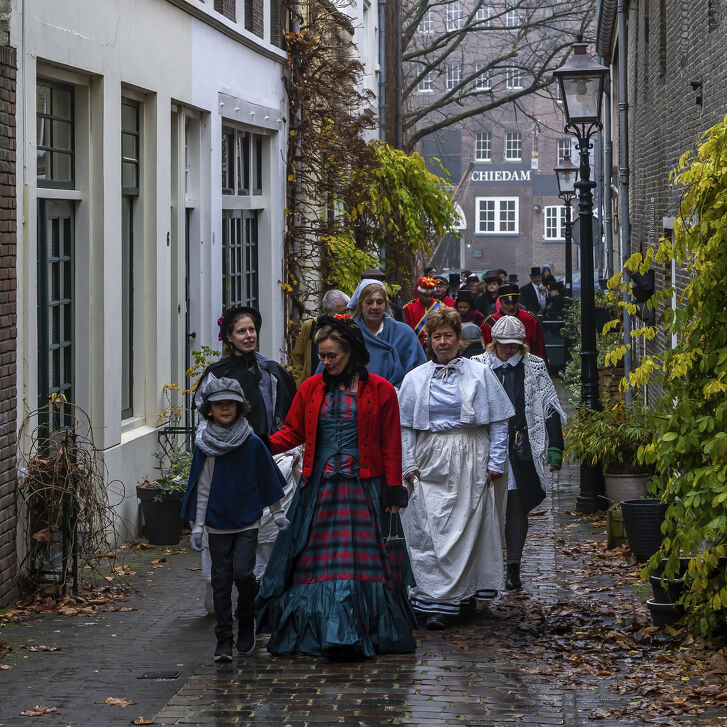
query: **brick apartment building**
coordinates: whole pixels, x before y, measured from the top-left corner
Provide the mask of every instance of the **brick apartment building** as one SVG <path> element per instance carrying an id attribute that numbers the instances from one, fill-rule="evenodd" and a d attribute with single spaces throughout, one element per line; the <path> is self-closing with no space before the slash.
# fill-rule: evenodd
<path id="1" fill-rule="evenodd" d="M 9 20 L 10 0 L 3 0 L 0 4 L 0 606 L 9 604 L 16 595 L 16 530 L 17 520 L 16 497 L 16 407 L 16 312 L 17 290 L 16 265 L 16 128 L 15 115 L 16 93 L 16 51 L 10 45 Z"/>
<path id="2" fill-rule="evenodd" d="M 457 189 L 455 199 L 463 216 L 460 240 L 448 239 L 436 250 L 432 263 L 440 270 L 464 267 L 477 271 L 498 267 L 517 274 L 522 284 L 527 281 L 531 266 L 550 263 L 557 278 L 563 278 L 565 257 L 564 208 L 558 196 L 554 168 L 572 148 L 572 141 L 562 132 L 565 123 L 561 104 L 552 96 L 554 85 L 545 90 L 521 97 L 517 105 L 507 104 L 483 115 L 474 116 L 424 137 L 417 147 L 432 172 L 441 173 L 440 161 Z M 421 81 L 412 98 L 412 107 L 428 105 L 433 95 L 446 93 L 456 83 L 474 72 L 484 53 L 478 33 L 469 33 L 456 58 Z M 473 94 L 439 113 L 460 114 L 467 104 L 480 105 L 479 94 L 495 97 L 500 94 L 516 92 L 524 86 L 526 70 L 503 66 L 472 80 Z M 467 15 L 474 6 L 474 0 L 462 0 L 457 11 L 448 6 L 445 17 L 437 13 L 423 20 L 421 33 L 433 37 L 447 30 L 456 11 Z M 511 16 L 502 13 L 495 22 L 505 26 L 491 34 L 490 43 L 513 43 L 506 26 Z M 573 269 L 578 270 L 578 247 L 573 245 Z M 404 77 L 411 77 L 418 69 L 404 67 Z"/>
<path id="3" fill-rule="evenodd" d="M 617 0 L 603 0 L 598 18 L 596 51 L 611 68 L 611 92 L 613 156 L 612 182 L 618 182 L 620 116 L 619 103 L 627 105 L 628 216 L 624 218 L 618 200 L 614 199 L 614 240 L 620 238 L 625 242 L 617 257 L 622 260 L 655 244 L 661 236 L 670 236 L 681 193 L 670 184 L 669 176 L 684 151 L 695 148 L 702 134 L 722 119 L 727 111 L 726 3 L 715 0 L 662 0 L 658 3 L 641 0 L 625 3 L 620 33 Z M 670 286 L 674 280 L 677 288 L 684 288 L 684 272 L 672 265 L 656 270 L 655 283 L 657 289 Z M 625 50 L 626 95 L 622 99 L 619 94 L 619 83 L 623 69 L 619 59 L 619 50 Z M 661 334 L 649 345 L 661 349 L 673 345 Z"/>

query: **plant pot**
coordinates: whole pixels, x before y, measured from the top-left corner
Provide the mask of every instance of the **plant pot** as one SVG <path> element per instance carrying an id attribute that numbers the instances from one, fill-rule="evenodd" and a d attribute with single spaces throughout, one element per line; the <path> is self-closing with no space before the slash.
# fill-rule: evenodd
<path id="1" fill-rule="evenodd" d="M 624 376 L 624 367 L 607 367 L 598 369 L 599 395 L 601 399 L 614 403 L 623 400 L 623 392 L 619 390 L 620 383 Z"/>
<path id="2" fill-rule="evenodd" d="M 663 583 L 660 576 L 651 575 L 650 580 L 654 596 L 653 601 L 660 604 L 675 603 L 679 598 L 684 586 L 684 578 L 672 580 L 664 579 Z"/>
<path id="3" fill-rule="evenodd" d="M 625 530 L 630 548 L 639 562 L 645 562 L 655 553 L 659 550 L 662 542 L 661 524 L 663 523 L 668 505 L 655 498 L 623 500 L 621 506 Z"/>
<path id="4" fill-rule="evenodd" d="M 647 496 L 647 483 L 651 475 L 649 474 L 636 474 L 632 473 L 624 474 L 619 474 L 604 472 L 605 495 L 612 503 L 619 503 L 624 500 L 630 500 L 644 498 Z"/>
<path id="5" fill-rule="evenodd" d="M 675 625 L 684 614 L 684 608 L 681 604 L 665 603 L 658 603 L 652 600 L 648 600 L 647 605 L 651 613 L 652 621 L 655 626 Z"/>
<path id="6" fill-rule="evenodd" d="M 690 561 L 694 558 L 691 557 L 680 557 L 679 562 L 680 560 L 678 575 L 679 579 L 682 579 L 685 574 L 687 573 Z M 660 577 L 663 573 L 668 562 L 668 558 L 663 558 L 660 562 L 653 575 Z"/>
<path id="7" fill-rule="evenodd" d="M 622 514 L 620 504 L 614 504 L 607 509 L 607 549 L 612 549 L 628 542 L 624 531 Z"/>
<path id="8" fill-rule="evenodd" d="M 180 541 L 182 528 L 181 509 L 183 497 L 182 493 L 176 493 L 167 496 L 160 502 L 154 501 L 159 493 L 158 489 L 137 486 L 137 496 L 140 501 L 144 523 L 144 527 L 149 543 L 153 545 L 175 545 Z"/>

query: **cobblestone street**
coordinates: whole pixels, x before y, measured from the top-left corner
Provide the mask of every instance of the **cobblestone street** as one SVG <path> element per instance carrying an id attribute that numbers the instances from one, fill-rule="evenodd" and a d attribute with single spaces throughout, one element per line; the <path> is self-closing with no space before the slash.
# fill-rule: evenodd
<path id="1" fill-rule="evenodd" d="M 19 712 L 37 704 L 58 709 L 42 718 L 42 725 L 125 726 L 141 715 L 159 725 L 384 725 L 619 725 L 623 724 L 724 725 L 727 709 L 706 708 L 702 715 L 667 718 L 638 711 L 638 668 L 650 645 L 634 647 L 633 642 L 613 652 L 619 632 L 607 630 L 628 617 L 650 626 L 644 585 L 636 586 L 638 568 L 612 558 L 612 570 L 593 569 L 594 558 L 603 556 L 604 523 L 578 517 L 573 513 L 577 487 L 577 469 L 565 467 L 546 501 L 534 513 L 523 566 L 523 594 L 505 594 L 472 621 L 443 632 L 419 631 L 417 653 L 353 663 L 333 663 L 311 658 L 273 658 L 265 651 L 265 638 L 260 639 L 254 655 L 223 666 L 212 663 L 213 621 L 203 615 L 197 555 L 188 551 L 169 556 L 164 566 L 148 566 L 163 550 L 135 552 L 137 575 L 131 580 L 145 595 L 132 597 L 125 605 L 139 610 L 99 614 L 96 618 L 47 615 L 22 624 L 8 623 L 0 633 L 14 650 L 1 660 L 11 668 L 0 672 L 0 726 L 15 726 L 26 722 Z M 165 681 L 137 679 L 144 671 L 182 671 L 180 678 Z M 50 653 L 31 653 L 21 647 L 25 644 L 56 645 L 61 650 Z M 104 704 L 108 696 L 135 701 L 127 708 Z M 586 634 L 574 643 L 573 634 Z"/>

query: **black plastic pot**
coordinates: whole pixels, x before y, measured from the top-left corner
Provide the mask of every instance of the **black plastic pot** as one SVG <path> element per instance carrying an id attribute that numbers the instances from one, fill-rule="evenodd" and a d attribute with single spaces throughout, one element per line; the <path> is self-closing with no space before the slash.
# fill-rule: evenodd
<path id="1" fill-rule="evenodd" d="M 661 525 L 664 520 L 666 511 L 669 505 L 654 498 L 644 498 L 646 499 L 626 500 L 621 502 L 622 515 L 629 546 L 639 562 L 645 562 L 660 549 L 662 541 Z"/>
<path id="2" fill-rule="evenodd" d="M 651 575 L 650 580 L 654 596 L 653 601 L 660 604 L 675 603 L 679 598 L 684 586 L 684 580 L 681 578 L 673 580 L 666 579 L 662 582 L 661 576 Z"/>
<path id="3" fill-rule="evenodd" d="M 652 600 L 648 600 L 647 604 L 650 610 L 653 624 L 656 626 L 675 625 L 684 614 L 684 607 L 678 604 L 668 603 L 658 603 Z"/>
<path id="4" fill-rule="evenodd" d="M 154 498 L 160 493 L 158 489 L 137 486 L 137 496 L 141 503 L 145 531 L 149 543 L 153 545 L 176 545 L 180 541 L 182 528 L 181 509 L 183 497 L 182 493 L 175 493 L 166 497 L 160 502 L 156 502 Z"/>

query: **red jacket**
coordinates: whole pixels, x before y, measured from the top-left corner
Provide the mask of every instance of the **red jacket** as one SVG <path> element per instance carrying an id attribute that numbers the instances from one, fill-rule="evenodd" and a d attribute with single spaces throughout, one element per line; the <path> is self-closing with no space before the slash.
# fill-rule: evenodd
<path id="1" fill-rule="evenodd" d="M 402 451 L 398 401 L 394 387 L 384 378 L 370 373 L 367 381 L 359 381 L 357 395 L 359 454 L 359 473 L 363 479 L 384 475 L 387 486 L 398 487 L 402 486 Z M 316 374 L 303 382 L 297 391 L 283 426 L 279 431 L 270 436 L 271 450 L 274 455 L 304 443 L 303 476 L 312 476 L 316 449 L 316 437 L 320 411 L 325 396 L 323 374 Z"/>
<path id="2" fill-rule="evenodd" d="M 523 323 L 526 333 L 526 337 L 525 342 L 529 347 L 531 353 L 543 359 L 549 367 L 541 324 L 538 319 L 524 309 L 520 308 L 516 317 Z M 492 343 L 491 329 L 494 324 L 503 314 L 500 312 L 496 312 L 486 318 L 484 322 L 481 326 L 481 330 L 485 345 Z"/>

